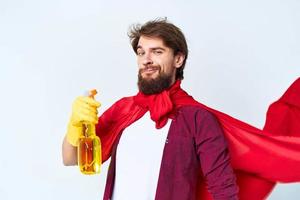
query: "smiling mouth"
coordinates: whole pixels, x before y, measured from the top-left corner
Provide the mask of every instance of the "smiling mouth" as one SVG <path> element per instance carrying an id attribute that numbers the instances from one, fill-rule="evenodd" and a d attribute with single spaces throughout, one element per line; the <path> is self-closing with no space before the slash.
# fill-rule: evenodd
<path id="1" fill-rule="evenodd" d="M 155 73 L 155 72 L 160 70 L 160 67 L 147 67 L 143 69 L 142 68 L 142 73 L 147 75 L 151 75 L 151 74 Z"/>

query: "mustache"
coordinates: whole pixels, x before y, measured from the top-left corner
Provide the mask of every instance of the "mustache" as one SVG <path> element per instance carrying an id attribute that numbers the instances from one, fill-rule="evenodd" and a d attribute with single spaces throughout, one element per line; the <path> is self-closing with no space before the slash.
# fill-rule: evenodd
<path id="1" fill-rule="evenodd" d="M 143 73 L 145 71 L 149 69 L 155 70 L 159 70 L 162 69 L 158 66 L 147 66 L 139 70 L 139 73 Z"/>

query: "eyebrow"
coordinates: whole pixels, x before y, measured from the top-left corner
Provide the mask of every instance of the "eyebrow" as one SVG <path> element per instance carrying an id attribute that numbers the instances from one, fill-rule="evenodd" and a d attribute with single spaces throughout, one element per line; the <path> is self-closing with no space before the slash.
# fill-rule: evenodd
<path id="1" fill-rule="evenodd" d="M 153 47 L 149 49 L 154 50 L 160 50 L 164 51 L 167 49 L 160 47 Z M 139 49 L 143 49 L 142 46 L 138 45 L 137 47 L 137 51 Z"/>

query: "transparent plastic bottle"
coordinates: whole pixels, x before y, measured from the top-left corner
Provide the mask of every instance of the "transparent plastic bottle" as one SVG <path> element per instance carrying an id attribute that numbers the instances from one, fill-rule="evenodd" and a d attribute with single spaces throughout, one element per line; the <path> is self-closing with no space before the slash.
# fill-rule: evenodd
<path id="1" fill-rule="evenodd" d="M 100 173 L 101 165 L 102 161 L 101 154 L 101 144 L 100 139 L 96 134 L 95 128 L 95 124 L 91 123 L 84 123 L 83 128 L 83 133 L 81 137 L 79 138 L 78 151 L 78 165 L 80 169 L 80 171 L 84 174 L 90 175 Z M 98 91 L 95 90 L 91 91 L 89 96 L 94 99 L 94 96 L 97 92 Z"/>

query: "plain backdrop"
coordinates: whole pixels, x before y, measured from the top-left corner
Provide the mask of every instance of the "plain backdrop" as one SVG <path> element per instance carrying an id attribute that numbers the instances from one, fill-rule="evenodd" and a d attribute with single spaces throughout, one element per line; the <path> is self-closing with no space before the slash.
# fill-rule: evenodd
<path id="1" fill-rule="evenodd" d="M 61 145 L 71 110 L 71 105 L 74 99 L 88 89 L 95 88 L 100 92 L 96 99 L 102 103 L 100 113 L 121 97 L 136 94 L 137 66 L 135 57 L 126 34 L 131 24 L 144 22 L 159 17 L 166 17 L 182 29 L 186 36 L 190 51 L 182 87 L 203 103 L 262 129 L 265 121 L 265 114 L 269 105 L 280 97 L 287 88 L 300 74 L 300 2 L 296 0 L 208 1 L 196 1 L 162 0 L 143 1 L 63 0 L 42 1 L 36 0 L 0 0 L 0 116 L 1 128 L 0 151 L 0 200 L 28 199 L 35 200 L 62 200 L 67 199 L 78 200 L 87 199 L 94 200 L 102 198 L 108 164 L 103 164 L 101 175 L 89 176 L 81 175 L 77 167 L 63 167 L 61 156 Z M 274 200 L 288 199 L 293 200 L 300 199 L 300 187 L 298 182 L 291 184 L 278 184 L 269 199 Z"/>

